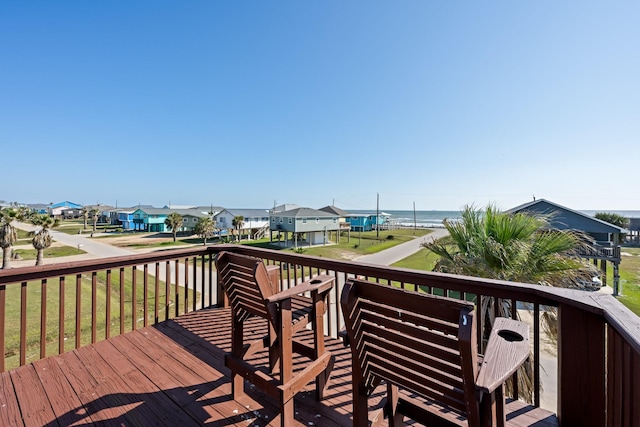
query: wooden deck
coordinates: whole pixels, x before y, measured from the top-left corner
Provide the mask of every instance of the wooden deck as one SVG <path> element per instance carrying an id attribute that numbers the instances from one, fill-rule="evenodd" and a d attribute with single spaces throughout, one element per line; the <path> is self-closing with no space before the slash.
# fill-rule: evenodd
<path id="1" fill-rule="evenodd" d="M 250 391 L 245 401 L 230 400 L 231 386 L 228 371 L 224 366 L 224 353 L 230 349 L 230 312 L 224 309 L 210 309 L 190 313 L 169 321 L 132 332 L 60 355 L 47 358 L 0 374 L 0 426 L 69 426 L 90 425 L 113 426 L 127 425 L 144 426 L 192 426 L 201 425 L 224 426 L 264 426 L 275 419 L 278 411 L 271 399 L 256 391 Z M 351 426 L 351 391 L 350 354 L 341 341 L 329 339 L 326 346 L 336 355 L 336 362 L 326 400 L 316 403 L 310 384 L 309 391 L 296 396 L 296 420 L 298 426 Z M 554 414 L 516 402 L 507 404 L 509 426 L 533 425 L 540 427 L 559 425 Z M 262 324 L 257 324 L 251 333 L 261 334 L 264 330 Z M 297 360 L 301 366 L 305 360 Z"/>

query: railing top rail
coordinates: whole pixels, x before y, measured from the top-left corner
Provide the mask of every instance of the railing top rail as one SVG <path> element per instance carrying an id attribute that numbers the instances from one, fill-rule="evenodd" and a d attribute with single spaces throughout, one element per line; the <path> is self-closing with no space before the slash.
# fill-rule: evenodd
<path id="1" fill-rule="evenodd" d="M 391 278 L 396 281 L 428 286 L 441 287 L 449 289 L 470 292 L 474 289 L 479 293 L 526 302 L 536 302 L 541 304 L 554 306 L 565 305 L 581 309 L 601 316 L 624 337 L 633 348 L 640 353 L 640 318 L 610 295 L 579 290 L 472 277 L 368 264 L 355 261 L 331 260 L 326 258 L 267 249 L 261 249 L 235 245 L 217 245 L 209 248 L 210 251 L 229 250 L 273 260 L 311 266 L 332 271 L 339 271 L 377 278 Z"/>
<path id="2" fill-rule="evenodd" d="M 33 266 L 0 270 L 0 285 L 41 279 L 76 274 L 91 271 L 104 270 L 165 261 L 169 259 L 204 255 L 210 253 L 205 246 L 196 248 L 178 249 L 114 257 L 83 260 L 79 261 L 48 264 L 39 266 Z"/>

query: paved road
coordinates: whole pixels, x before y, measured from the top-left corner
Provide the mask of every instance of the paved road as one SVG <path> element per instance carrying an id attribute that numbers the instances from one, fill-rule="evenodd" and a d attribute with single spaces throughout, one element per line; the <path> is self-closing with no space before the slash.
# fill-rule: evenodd
<path id="1" fill-rule="evenodd" d="M 417 252 L 422 248 L 422 244 L 428 242 L 438 239 L 447 235 L 448 231 L 445 228 L 433 230 L 430 234 L 409 241 L 377 253 L 358 257 L 354 261 L 377 265 L 391 265 Z"/>
<path id="2" fill-rule="evenodd" d="M 54 230 L 50 230 L 53 240 L 72 247 L 76 247 L 90 254 L 90 258 L 100 258 L 131 255 L 138 253 L 130 250 L 114 246 L 104 242 L 99 239 L 90 238 L 88 234 L 69 234 Z M 15 225 L 21 229 L 28 231 L 32 231 L 37 228 L 29 224 L 19 223 Z M 45 264 L 52 263 L 53 259 L 45 259 Z"/>

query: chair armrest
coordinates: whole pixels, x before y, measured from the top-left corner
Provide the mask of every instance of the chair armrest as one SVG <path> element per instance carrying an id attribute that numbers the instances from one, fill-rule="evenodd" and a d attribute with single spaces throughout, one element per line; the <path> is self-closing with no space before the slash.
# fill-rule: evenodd
<path id="1" fill-rule="evenodd" d="M 476 389 L 483 392 L 491 393 L 497 388 L 524 363 L 529 356 L 530 352 L 529 335 L 529 327 L 527 324 L 514 320 L 506 318 L 496 318 L 489 339 L 482 364 L 476 382 Z"/>
<path id="2" fill-rule="evenodd" d="M 309 291 L 323 293 L 331 289 L 332 289 L 335 279 L 333 276 L 322 274 L 288 289 L 282 291 L 267 298 L 267 301 L 271 303 L 280 301 Z"/>

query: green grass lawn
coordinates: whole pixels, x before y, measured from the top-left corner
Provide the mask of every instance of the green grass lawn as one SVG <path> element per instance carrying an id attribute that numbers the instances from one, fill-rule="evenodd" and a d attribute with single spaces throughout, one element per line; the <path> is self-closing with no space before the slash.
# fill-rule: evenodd
<path id="1" fill-rule="evenodd" d="M 621 302 L 637 315 L 640 315 L 640 248 L 622 248 L 622 252 L 631 255 L 623 255 L 620 267 L 620 279 L 622 294 L 619 298 Z M 608 271 L 608 276 L 607 280 L 609 284 L 613 283 L 612 271 Z"/>
<path id="2" fill-rule="evenodd" d="M 304 254 L 329 258 L 334 259 L 351 259 L 357 256 L 375 253 L 428 234 L 432 231 L 425 229 L 400 229 L 396 230 L 386 230 L 380 231 L 379 237 L 375 231 L 358 233 L 352 231 L 350 236 L 346 233 L 340 236 L 340 244 L 333 243 L 328 245 L 307 247 L 303 244 L 299 244 L 299 251 Z M 294 251 L 290 248 L 286 250 Z M 267 238 L 266 243 L 269 244 Z"/>
<path id="3" fill-rule="evenodd" d="M 44 250 L 44 255 L 45 259 L 49 258 L 62 257 L 72 255 L 76 255 L 86 253 L 84 250 L 79 250 L 75 247 L 65 246 L 54 246 L 48 248 Z M 18 248 L 14 250 L 14 254 L 18 254 L 23 260 L 35 260 L 37 256 L 37 251 L 32 248 L 28 249 Z"/>
<path id="4" fill-rule="evenodd" d="M 60 287 L 58 278 L 50 280 L 44 288 L 39 281 L 27 283 L 26 338 L 27 342 L 26 363 L 39 359 L 41 306 L 40 304 L 42 292 L 46 290 L 46 355 L 58 354 L 60 295 Z M 99 272 L 96 277 L 96 320 L 97 340 L 105 339 L 107 322 L 106 303 L 108 297 L 111 305 L 109 320 L 111 336 L 118 335 L 120 331 L 120 278 L 119 271 L 113 271 L 111 277 L 111 293 L 107 295 L 106 272 Z M 21 284 L 11 284 L 6 286 L 6 300 L 19 302 L 6 305 L 5 310 L 6 357 L 5 362 L 6 370 L 19 366 Z M 133 274 L 131 269 L 126 269 L 124 277 L 124 318 L 125 332 L 132 330 L 134 315 L 137 327 L 144 325 L 144 305 L 143 271 L 136 269 L 136 314 L 132 312 L 133 290 Z M 75 348 L 76 286 L 76 276 L 69 276 L 65 278 L 64 291 L 64 345 L 65 351 Z M 92 315 L 92 275 L 82 275 L 80 291 L 81 295 L 81 331 L 80 336 L 81 346 L 91 343 Z M 155 302 L 157 297 L 160 309 L 158 321 L 165 320 L 166 284 L 160 280 L 158 294 L 155 293 L 155 278 L 150 276 L 147 296 L 148 320 L 153 323 Z M 169 292 L 170 318 L 175 312 L 175 286 L 172 285 Z M 180 313 L 184 311 L 184 292 L 181 288 L 178 304 Z M 188 293 L 188 305 L 192 305 L 192 292 Z"/>

